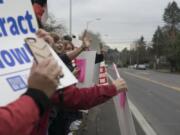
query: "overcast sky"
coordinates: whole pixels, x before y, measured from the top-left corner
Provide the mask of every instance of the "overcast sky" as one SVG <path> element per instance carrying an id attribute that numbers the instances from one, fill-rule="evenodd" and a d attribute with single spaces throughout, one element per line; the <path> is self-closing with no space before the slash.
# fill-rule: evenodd
<path id="1" fill-rule="evenodd" d="M 162 16 L 164 12 L 165 7 L 167 7 L 168 3 L 173 0 L 72 0 L 72 10 L 73 14 L 72 21 L 73 23 L 72 28 L 72 32 L 76 34 L 80 34 L 85 27 L 86 29 L 86 23 L 91 20 L 95 20 L 95 18 L 101 18 L 101 21 L 94 21 L 89 24 L 89 29 L 97 33 L 97 32 L 101 34 L 102 38 L 108 43 L 114 44 L 119 43 L 126 42 L 128 43 L 137 39 L 142 35 L 144 36 L 146 40 L 150 41 L 152 38 L 152 36 L 158 25 L 163 26 Z M 53 13 L 58 20 L 62 22 L 66 27 L 68 31 L 69 25 L 69 0 L 49 0 L 49 12 Z M 180 0 L 176 0 L 179 6 L 180 8 Z"/>

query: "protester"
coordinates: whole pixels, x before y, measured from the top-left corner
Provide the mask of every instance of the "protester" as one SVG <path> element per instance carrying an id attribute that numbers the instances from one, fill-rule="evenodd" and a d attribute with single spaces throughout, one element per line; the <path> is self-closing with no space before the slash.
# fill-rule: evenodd
<path id="1" fill-rule="evenodd" d="M 88 109 L 92 107 L 102 103 L 108 100 L 117 94 L 119 93 L 115 90 L 118 90 L 119 89 L 123 91 L 127 89 L 125 82 L 122 80 L 117 80 L 113 82 L 114 84 L 115 85 L 101 86 L 95 86 L 90 88 L 86 88 L 80 89 L 75 86 L 70 86 L 61 90 L 54 95 L 52 99 L 53 104 L 55 105 L 55 109 L 52 110 L 56 112 L 55 115 L 57 112 L 58 111 L 63 112 L 68 110 L 71 111 L 75 111 L 84 109 Z M 60 113 L 60 117 L 56 116 L 51 116 L 52 114 L 53 113 L 49 114 L 51 119 L 50 118 L 49 125 L 50 123 L 49 130 L 49 135 L 59 135 L 57 134 L 65 135 L 67 134 L 66 130 L 65 125 L 63 122 L 65 117 Z M 41 30 L 37 32 L 40 38 L 45 38 L 47 42 L 52 41 L 52 38 L 49 33 L 43 30 Z M 87 40 L 87 46 L 86 45 L 86 44 L 83 44 L 84 47 L 87 47 L 89 44 L 89 41 Z M 48 122 L 48 118 L 46 116 L 46 122 L 47 120 Z M 53 42 L 51 46 L 53 46 L 54 43 Z M 49 41 L 48 39 L 47 37 L 49 37 Z M 66 62 L 66 58 L 64 58 L 65 60 Z M 61 53 L 57 54 L 60 55 Z M 67 59 L 69 59 L 68 56 Z M 47 124 L 49 122 L 45 123 Z"/>
<path id="2" fill-rule="evenodd" d="M 63 40 L 61 40 L 61 39 L 57 34 L 53 33 L 49 33 L 42 29 L 39 29 L 37 32 L 38 37 L 43 38 L 48 42 L 55 51 L 57 54 L 69 69 L 69 70 L 73 72 L 74 70 L 74 66 L 72 64 L 72 60 L 74 60 L 79 54 L 85 50 L 90 46 L 90 42 L 88 38 L 84 38 L 84 44 L 80 45 L 82 46 L 71 51 L 66 52 L 68 51 L 66 50 L 65 52 L 65 46 L 66 42 L 70 42 L 71 38 L 68 37 L 70 36 L 65 36 L 67 37 Z"/>
<path id="3" fill-rule="evenodd" d="M 39 121 L 39 118 L 43 116 L 51 104 L 49 98 L 50 97 L 51 97 L 55 90 L 58 84 L 58 77 L 61 73 L 61 70 L 57 64 L 53 59 L 46 59 L 38 64 L 34 63 L 32 68 L 31 69 L 30 75 L 28 81 L 28 88 L 27 92 L 20 97 L 15 101 L 6 106 L 2 107 L 0 107 L 0 135 L 34 135 L 32 131 Z"/>
<path id="4" fill-rule="evenodd" d="M 66 53 L 74 50 L 75 48 L 72 42 L 72 37 L 68 35 L 67 35 L 63 37 L 64 45 L 64 49 Z"/>
<path id="5" fill-rule="evenodd" d="M 78 77 L 79 69 L 73 65 L 71 60 L 72 59 L 76 57 L 76 55 L 75 53 L 77 52 L 74 47 L 71 36 L 67 35 L 63 37 L 63 39 L 60 38 L 57 34 L 53 33 L 49 34 L 53 37 L 55 44 L 54 43 L 54 48 L 57 53 L 60 57 L 65 63 L 67 66 L 72 72 L 76 77 Z M 57 133 L 58 131 L 59 125 L 62 125 L 62 129 L 64 129 L 64 134 L 68 134 L 70 131 L 70 126 L 72 123 L 73 122 L 77 120 L 82 119 L 82 112 L 78 110 L 63 110 L 59 108 L 56 107 L 54 110 L 54 111 L 56 110 L 57 115 L 53 122 L 51 126 L 52 127 L 54 128 L 53 130 L 56 130 Z M 62 58 L 62 54 L 69 56 L 65 58 L 64 57 Z M 75 54 L 74 56 L 71 54 Z M 56 127 L 58 128 L 55 129 L 55 128 Z M 67 62 L 68 60 L 68 64 Z M 70 58 L 71 56 L 71 59 Z"/>
<path id="6" fill-rule="evenodd" d="M 75 76 L 78 76 L 78 71 L 80 71 L 76 68 L 78 67 L 74 67 L 70 58 L 68 57 L 71 57 L 71 53 L 74 51 L 74 46 L 71 41 L 72 41 L 72 39 L 71 37 L 67 35 L 62 38 L 64 39 L 62 39 L 55 33 L 50 33 L 50 36 L 54 39 L 54 43 L 53 48 L 66 65 L 72 72 Z M 57 130 L 57 132 L 60 131 L 59 128 L 60 124 L 63 130 L 64 128 L 64 134 L 68 134 L 70 131 L 70 127 L 71 123 L 75 121 L 75 120 L 82 119 L 82 112 L 77 110 L 62 110 L 62 108 L 54 107 L 53 111 L 57 114 L 56 119 L 55 117 L 51 126 L 52 127 L 55 129 L 52 130 Z M 73 57 L 77 56 L 75 55 L 76 56 L 72 56 Z M 54 127 L 58 127 L 56 128 Z"/>
<path id="7" fill-rule="evenodd" d="M 89 35 L 88 36 L 86 29 L 84 33 L 87 33 L 83 35 L 82 41 L 82 45 L 79 47 L 77 47 L 75 48 L 72 42 L 72 40 L 71 36 L 67 35 L 63 37 L 63 40 L 67 42 L 64 43 L 64 49 L 67 54 L 71 60 L 72 60 L 78 56 L 81 52 L 85 51 L 90 47 L 91 43 L 91 39 Z M 100 53 L 96 53 L 95 62 L 95 64 L 102 62 L 104 59 L 104 52 L 102 46 L 101 49 L 100 47 L 101 51 Z"/>

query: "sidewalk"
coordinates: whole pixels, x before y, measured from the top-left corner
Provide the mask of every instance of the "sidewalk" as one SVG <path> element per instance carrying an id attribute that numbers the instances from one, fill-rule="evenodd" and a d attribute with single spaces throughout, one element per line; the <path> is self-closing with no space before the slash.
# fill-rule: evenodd
<path id="1" fill-rule="evenodd" d="M 115 110 L 114 105 L 112 100 L 110 100 L 110 101 L 106 103 L 94 108 L 90 110 L 88 115 L 87 118 L 86 123 L 86 127 L 82 129 L 78 135 L 121 135 L 120 132 L 120 130 L 118 126 L 118 123 Z"/>
<path id="2" fill-rule="evenodd" d="M 94 108 L 90 110 L 88 116 L 87 114 L 87 119 L 85 122 L 85 127 L 81 128 L 81 129 L 77 135 L 121 135 L 120 132 L 120 130 L 118 126 L 118 123 L 115 110 L 114 105 L 112 100 L 108 101 L 110 102 L 104 103 L 104 104 Z M 137 135 L 145 135 L 145 134 L 141 127 L 135 118 L 133 117 Z"/>

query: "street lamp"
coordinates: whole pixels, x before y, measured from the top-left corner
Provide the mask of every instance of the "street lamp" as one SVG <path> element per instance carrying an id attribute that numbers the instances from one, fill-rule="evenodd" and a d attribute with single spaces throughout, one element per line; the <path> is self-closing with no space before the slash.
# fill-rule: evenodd
<path id="1" fill-rule="evenodd" d="M 89 24 L 95 21 L 100 21 L 102 19 L 100 18 L 96 18 L 92 20 L 86 22 L 86 30 L 88 30 Z"/>

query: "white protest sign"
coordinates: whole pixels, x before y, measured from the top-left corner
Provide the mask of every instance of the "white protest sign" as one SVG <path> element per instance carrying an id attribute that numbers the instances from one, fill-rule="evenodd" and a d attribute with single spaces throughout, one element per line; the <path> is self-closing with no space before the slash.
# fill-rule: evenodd
<path id="1" fill-rule="evenodd" d="M 115 97 L 113 99 L 115 106 L 116 111 L 118 119 L 118 122 L 120 127 L 120 131 L 122 135 L 136 135 L 136 132 L 132 116 L 131 112 L 129 108 L 128 100 L 127 100 L 128 98 L 126 94 L 126 92 L 122 92 L 120 93 Z M 121 77 L 119 73 L 116 65 L 114 64 L 113 63 L 113 67 L 116 73 L 117 78 L 121 79 Z M 113 78 L 111 77 L 110 77 L 111 79 Z"/>
<path id="2" fill-rule="evenodd" d="M 94 69 L 94 79 L 93 80 L 94 84 L 99 84 L 99 73 L 100 67 L 100 63 L 98 63 L 93 66 L 95 66 Z"/>
<path id="3" fill-rule="evenodd" d="M 51 47 L 50 49 L 53 56 L 58 62 L 58 63 L 62 68 L 64 74 L 63 78 L 60 79 L 60 85 L 58 86 L 58 90 L 59 89 L 69 86 L 78 82 L 77 80 L 67 67 L 65 65 L 63 62 Z"/>
<path id="4" fill-rule="evenodd" d="M 77 58 L 78 59 L 85 60 L 86 64 L 85 62 L 86 66 L 85 64 L 85 78 L 83 82 L 80 82 L 76 85 L 81 88 L 84 87 L 89 87 L 94 85 L 95 84 L 93 80 L 94 80 L 94 75 L 95 61 L 96 51 L 84 51 L 86 52 L 82 52 Z"/>
<path id="5" fill-rule="evenodd" d="M 27 0 L 1 0 L 0 3 L 0 14 L 1 12 L 0 19 L 0 106 L 6 105 L 7 104 L 12 101 L 13 101 L 26 91 L 27 87 L 27 80 L 32 63 L 33 59 L 33 58 L 27 46 L 24 42 L 25 37 L 35 37 L 35 33 L 38 29 L 36 18 L 33 11 L 31 3 L 31 1 Z M 62 80 L 61 84 L 64 83 Z M 65 75 L 66 77 L 66 73 L 64 73 Z M 70 79 L 69 78 L 68 83 Z"/>

